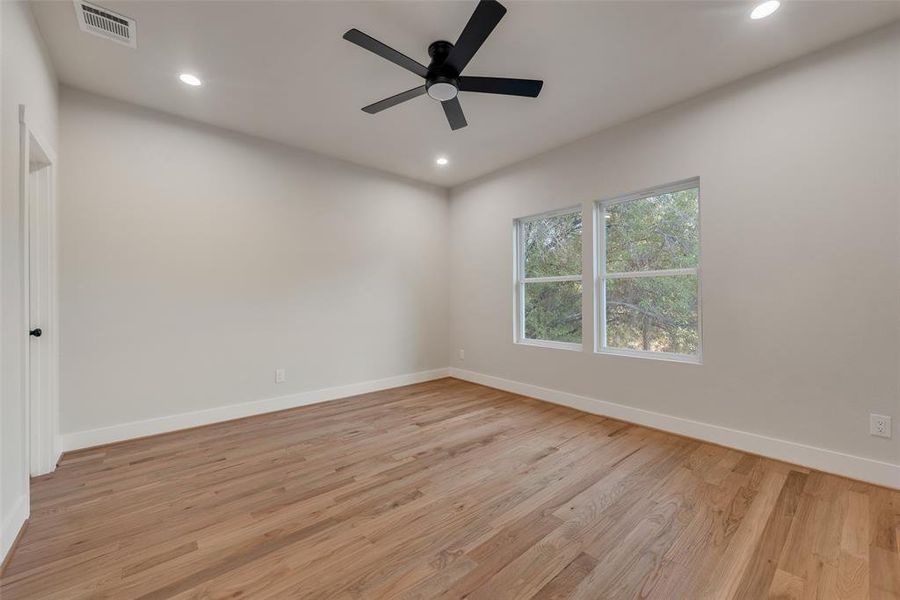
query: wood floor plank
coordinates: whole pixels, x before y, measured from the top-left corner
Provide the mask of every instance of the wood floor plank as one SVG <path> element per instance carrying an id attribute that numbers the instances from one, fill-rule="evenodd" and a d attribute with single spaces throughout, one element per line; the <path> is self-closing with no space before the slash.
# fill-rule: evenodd
<path id="1" fill-rule="evenodd" d="M 532 597 L 535 600 L 559 600 L 570 598 L 578 586 L 598 565 L 598 560 L 587 554 L 581 553 L 558 574 Z"/>
<path id="2" fill-rule="evenodd" d="M 192 598 L 315 599 L 435 598 L 450 599 L 677 598 L 862 598 L 900 600 L 900 493 L 452 379 L 444 379 L 301 408 L 67 453 L 54 473 L 33 479 L 31 520 L 0 578 L 0 598 L 76 599 L 101 597 L 120 599 Z"/>
<path id="3" fill-rule="evenodd" d="M 770 588 L 775 575 L 777 564 L 794 518 L 806 479 L 806 475 L 797 471 L 791 471 L 784 484 L 744 573 L 737 591 L 734 597 L 743 600 L 751 600 L 765 596 Z"/>

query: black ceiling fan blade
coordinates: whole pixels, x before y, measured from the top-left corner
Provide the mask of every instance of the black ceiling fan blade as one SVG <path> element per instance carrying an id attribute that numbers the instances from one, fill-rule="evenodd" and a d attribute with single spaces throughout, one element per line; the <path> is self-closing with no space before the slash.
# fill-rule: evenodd
<path id="1" fill-rule="evenodd" d="M 467 76 L 459 78 L 459 91 L 476 92 L 531 97 L 537 97 L 542 89 L 543 81 L 538 80 L 490 77 L 474 77 Z"/>
<path id="2" fill-rule="evenodd" d="M 458 97 L 450 100 L 444 101 L 441 103 L 448 121 L 452 130 L 456 130 L 467 126 L 467 122 L 461 107 Z"/>
<path id="3" fill-rule="evenodd" d="M 392 62 L 424 78 L 427 76 L 427 68 L 423 65 L 366 34 L 354 28 L 346 32 L 343 36 L 344 39 L 372 52 L 383 58 Z"/>
<path id="4" fill-rule="evenodd" d="M 400 93 L 369 105 L 362 108 L 363 111 L 371 114 L 375 114 L 389 108 L 422 95 L 426 93 L 426 87 L 423 85 Z"/>
<path id="5" fill-rule="evenodd" d="M 481 0 L 476 8 L 447 58 L 444 64 L 451 66 L 458 73 L 462 73 L 463 70 L 499 22 L 506 12 L 506 8 L 495 0 Z"/>

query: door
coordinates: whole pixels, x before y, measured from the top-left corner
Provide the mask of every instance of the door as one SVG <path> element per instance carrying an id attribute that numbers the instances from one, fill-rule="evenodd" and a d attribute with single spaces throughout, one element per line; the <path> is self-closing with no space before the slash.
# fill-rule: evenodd
<path id="1" fill-rule="evenodd" d="M 25 239 L 24 248 L 24 286 L 28 342 L 25 379 L 28 402 L 30 473 L 34 476 L 53 471 L 57 459 L 56 452 L 57 410 L 55 398 L 55 314 L 53 298 L 55 276 L 53 211 L 53 165 L 37 139 L 30 137 L 29 141 L 27 185 L 23 210 Z"/>

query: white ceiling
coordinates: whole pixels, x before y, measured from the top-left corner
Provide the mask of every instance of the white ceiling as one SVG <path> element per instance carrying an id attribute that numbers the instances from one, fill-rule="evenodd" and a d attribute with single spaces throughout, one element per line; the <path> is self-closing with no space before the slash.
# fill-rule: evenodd
<path id="1" fill-rule="evenodd" d="M 508 12 L 466 70 L 466 74 L 545 79 L 539 99 L 461 93 L 460 98 L 470 126 L 451 133 L 439 104 L 424 96 L 374 116 L 361 112 L 360 107 L 422 83 L 416 76 L 340 38 L 354 26 L 427 65 L 427 45 L 436 39 L 456 40 L 476 2 L 338 2 L 94 1 L 137 20 L 138 49 L 134 50 L 79 31 L 72 1 L 33 2 L 34 12 L 62 83 L 204 122 L 282 142 L 439 185 L 452 186 L 611 125 L 683 100 L 706 90 L 900 18 L 900 1 L 784 1 L 781 10 L 766 20 L 750 21 L 751 1 L 666 2 L 521 2 L 505 0 Z M 176 79 L 180 71 L 195 72 L 205 81 L 201 88 L 189 88 Z M 433 159 L 444 153 L 451 164 L 437 168 Z"/>

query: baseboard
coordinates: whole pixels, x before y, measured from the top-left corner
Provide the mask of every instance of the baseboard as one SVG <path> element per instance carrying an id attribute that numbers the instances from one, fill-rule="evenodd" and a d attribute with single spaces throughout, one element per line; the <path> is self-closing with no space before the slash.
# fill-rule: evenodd
<path id="1" fill-rule="evenodd" d="M 0 574 L 5 567 L 12 550 L 24 529 L 25 524 L 29 516 L 29 503 L 27 494 L 24 494 L 19 497 L 10 513 L 3 520 L 0 529 Z"/>
<path id="2" fill-rule="evenodd" d="M 721 445 L 818 470 L 900 490 L 900 465 L 875 460 L 707 423 L 682 418 L 515 381 L 457 368 L 449 368 L 450 376 L 456 378 L 573 408 L 590 413 L 614 418 Z"/>
<path id="3" fill-rule="evenodd" d="M 448 368 L 430 370 L 340 386 L 304 392 L 278 397 L 138 421 L 78 432 L 64 433 L 60 437 L 63 452 L 204 425 L 287 409 L 318 403 L 376 391 L 448 377 Z"/>

